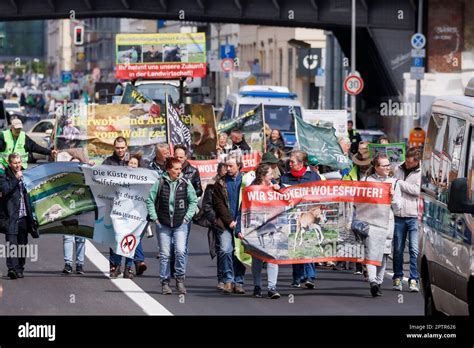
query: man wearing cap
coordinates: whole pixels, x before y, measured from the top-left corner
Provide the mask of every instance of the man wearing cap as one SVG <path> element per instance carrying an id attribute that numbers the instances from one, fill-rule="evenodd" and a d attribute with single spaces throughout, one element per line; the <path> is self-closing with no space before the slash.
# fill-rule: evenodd
<path id="1" fill-rule="evenodd" d="M 365 141 L 359 142 L 358 152 L 352 156 L 353 166 L 349 173 L 343 177 L 343 180 L 359 181 L 364 176 L 366 172 L 369 168 L 371 163 L 371 159 L 370 159 L 368 146 L 369 142 Z"/>
<path id="2" fill-rule="evenodd" d="M 22 168 L 25 169 L 27 168 L 28 153 L 35 153 L 55 156 L 58 152 L 55 150 L 49 150 L 37 144 L 31 139 L 26 134 L 23 130 L 23 125 L 20 119 L 12 119 L 10 129 L 4 131 L 0 133 L 0 165 L 4 168 L 8 167 L 8 156 L 13 153 L 16 153 L 20 155 L 22 162 Z"/>

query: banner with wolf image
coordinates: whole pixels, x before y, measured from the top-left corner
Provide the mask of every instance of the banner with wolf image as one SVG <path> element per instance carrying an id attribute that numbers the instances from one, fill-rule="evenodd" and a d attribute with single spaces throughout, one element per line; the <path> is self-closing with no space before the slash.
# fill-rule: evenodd
<path id="1" fill-rule="evenodd" d="M 334 181 L 321 181 L 291 186 L 278 191 L 266 186 L 251 186 L 244 189 L 242 201 L 242 224 L 243 244 L 247 253 L 270 263 L 287 264 L 338 261 L 348 261 L 381 265 L 382 254 L 373 248 L 365 248 L 368 243 L 382 246 L 378 249 L 383 250 L 391 206 L 390 185 L 385 183 Z M 370 223 L 369 237 L 364 241 L 358 240 L 350 228 L 354 215 L 354 206 L 357 213 L 356 219 Z"/>

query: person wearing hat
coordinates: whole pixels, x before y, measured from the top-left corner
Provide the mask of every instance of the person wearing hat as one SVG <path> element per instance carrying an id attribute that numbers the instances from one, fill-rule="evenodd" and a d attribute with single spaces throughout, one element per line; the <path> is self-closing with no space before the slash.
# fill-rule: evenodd
<path id="1" fill-rule="evenodd" d="M 365 175 L 366 171 L 370 168 L 371 160 L 369 155 L 369 151 L 368 146 L 369 142 L 365 141 L 359 142 L 358 152 L 352 156 L 353 166 L 349 173 L 345 176 L 344 176 L 343 180 L 359 181 Z"/>
<path id="2" fill-rule="evenodd" d="M 343 180 L 360 181 L 365 175 L 367 171 L 371 166 L 371 161 L 368 146 L 369 142 L 365 141 L 359 142 L 358 152 L 352 156 L 353 165 L 349 173 L 343 177 Z M 357 275 L 364 274 L 364 278 L 367 278 L 367 272 L 361 263 L 356 263 L 356 271 L 353 273 Z M 339 265 L 342 263 L 338 263 L 338 267 Z"/>
<path id="3" fill-rule="evenodd" d="M 320 173 L 319 172 L 319 163 L 318 159 L 314 156 L 313 155 L 309 155 L 308 158 L 308 169 L 314 172 L 320 176 L 321 180 L 325 181 L 326 180 L 327 180 L 325 176 Z"/>
<path id="4" fill-rule="evenodd" d="M 49 150 L 37 144 L 30 138 L 26 134 L 23 130 L 23 125 L 20 119 L 12 119 L 10 129 L 4 131 L 0 133 L 0 165 L 4 168 L 8 168 L 8 156 L 13 153 L 16 153 L 20 155 L 22 162 L 22 168 L 25 169 L 27 168 L 28 153 L 36 153 L 51 156 L 49 155 L 55 156 L 58 152 L 55 150 Z"/>
<path id="5" fill-rule="evenodd" d="M 271 165 L 272 170 L 274 179 L 277 180 L 281 177 L 282 174 L 278 166 L 279 162 L 279 159 L 271 152 L 267 152 L 262 155 L 262 158 L 261 163 L 263 164 L 265 163 Z"/>

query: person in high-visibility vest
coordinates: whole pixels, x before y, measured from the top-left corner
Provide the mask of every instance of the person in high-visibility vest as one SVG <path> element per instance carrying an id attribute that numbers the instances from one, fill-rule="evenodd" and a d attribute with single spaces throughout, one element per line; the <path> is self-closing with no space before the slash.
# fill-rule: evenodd
<path id="1" fill-rule="evenodd" d="M 351 143 L 350 153 L 355 154 L 358 152 L 358 148 L 359 144 L 362 140 L 361 136 L 356 129 L 353 128 L 353 120 L 352 122 L 351 120 L 347 122 L 348 135 Z"/>
<path id="2" fill-rule="evenodd" d="M 23 130 L 23 125 L 20 119 L 12 119 L 10 129 L 5 130 L 0 133 L 0 165 L 3 169 L 8 167 L 8 156 L 13 153 L 16 153 L 20 155 L 22 162 L 22 168 L 27 169 L 28 154 L 31 153 L 40 153 L 39 154 L 56 156 L 57 152 L 56 150 L 49 150 L 37 144 L 31 139 L 26 134 Z"/>
<path id="3" fill-rule="evenodd" d="M 409 147 L 422 147 L 424 146 L 425 138 L 425 131 L 420 127 L 415 127 L 410 131 L 409 140 Z"/>

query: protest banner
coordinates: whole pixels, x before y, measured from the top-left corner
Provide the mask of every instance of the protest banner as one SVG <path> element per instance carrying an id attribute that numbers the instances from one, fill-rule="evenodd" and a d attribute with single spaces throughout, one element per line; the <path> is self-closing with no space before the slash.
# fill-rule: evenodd
<path id="1" fill-rule="evenodd" d="M 295 115 L 295 123 L 297 140 L 301 150 L 306 152 L 309 156 L 315 156 L 321 165 L 326 165 L 335 169 L 342 169 L 349 168 L 351 165 L 349 159 L 344 155 L 335 135 L 335 129 L 315 126 L 306 122 L 301 118 Z"/>
<path id="2" fill-rule="evenodd" d="M 187 126 L 182 122 L 176 109 L 172 103 L 172 99 L 170 95 L 166 95 L 166 114 L 168 133 L 168 138 L 171 145 L 178 145 L 178 144 L 186 146 L 187 149 L 189 149 L 191 145 L 191 137 L 190 132 Z"/>
<path id="3" fill-rule="evenodd" d="M 224 132 L 229 134 L 232 129 L 236 128 L 241 130 L 245 137 L 245 139 L 253 151 L 261 152 L 261 153 L 265 152 L 264 115 L 264 107 L 262 103 L 256 107 L 241 115 L 234 119 L 226 121 L 221 121 L 217 126 L 217 130 L 219 133 Z"/>
<path id="4" fill-rule="evenodd" d="M 303 120 L 313 125 L 322 127 L 331 128 L 331 127 L 335 129 L 335 134 L 337 138 L 342 137 L 340 136 L 347 137 L 348 132 L 347 129 L 347 120 L 348 122 L 347 110 L 332 110 L 310 109 L 303 109 Z"/>
<path id="5" fill-rule="evenodd" d="M 167 142 L 166 121 L 165 109 L 159 104 L 138 104 L 134 105 L 122 104 L 109 104 L 107 105 L 91 105 L 78 115 L 66 118 L 62 117 L 57 128 L 56 145 L 59 151 L 74 148 L 85 148 L 91 160 L 98 164 L 113 153 L 113 141 L 119 136 L 124 137 L 127 141 L 130 153 L 141 152 L 144 159 L 151 160 L 153 157 L 155 144 L 162 142 Z M 65 131 L 69 127 L 76 128 L 79 132 Z M 67 120 L 71 120 L 70 125 L 67 125 Z M 66 126 L 62 127 L 64 118 Z"/>
<path id="6" fill-rule="evenodd" d="M 201 180 L 201 184 L 204 192 L 207 183 L 217 174 L 217 167 L 220 160 L 218 159 L 214 159 L 212 160 L 187 160 L 190 164 L 198 169 L 200 176 Z M 261 155 L 258 151 L 254 153 L 245 155 L 241 158 L 243 166 L 241 170 L 243 172 L 248 172 L 255 169 L 261 161 Z"/>
<path id="7" fill-rule="evenodd" d="M 141 168 L 134 168 L 111 166 L 83 166 L 73 162 L 63 163 L 56 162 L 39 166 L 25 172 L 25 185 L 35 215 L 39 225 L 40 233 L 72 234 L 89 238 L 109 246 L 119 255 L 133 257 L 136 247 L 147 224 L 146 218 L 147 214 L 146 201 L 151 187 L 158 178 L 158 174 L 154 171 Z"/>
<path id="8" fill-rule="evenodd" d="M 369 149 L 370 160 L 372 159 L 378 154 L 383 154 L 387 156 L 389 160 L 392 165 L 398 165 L 404 162 L 406 153 L 406 147 L 405 143 L 376 144 L 371 143 L 368 145 Z"/>
<path id="9" fill-rule="evenodd" d="M 390 185 L 385 183 L 334 181 L 320 181 L 292 186 L 278 191 L 266 186 L 249 186 L 243 191 L 242 204 L 242 226 L 243 242 L 246 252 L 270 263 L 285 264 L 337 261 L 349 261 L 381 265 L 384 240 L 378 241 L 379 231 L 387 231 L 389 212 L 391 208 Z M 363 242 L 357 241 L 351 229 L 351 224 L 353 217 L 353 206 L 356 206 L 356 219 L 370 223 L 369 238 L 381 243 L 380 252 L 366 252 Z"/>
<path id="10" fill-rule="evenodd" d="M 212 105 L 204 104 L 184 104 L 184 109 L 182 104 L 178 109 L 181 121 L 188 127 L 191 135 L 191 146 L 189 150 L 189 156 L 194 159 L 199 160 L 208 160 L 217 156 L 216 146 L 217 144 L 217 135 L 214 112 L 214 109 Z"/>
<path id="11" fill-rule="evenodd" d="M 116 75 L 117 79 L 135 79 L 139 78 L 152 79 L 177 79 L 183 77 L 204 77 L 206 74 L 206 40 L 205 33 L 163 33 L 155 34 L 116 34 Z"/>

